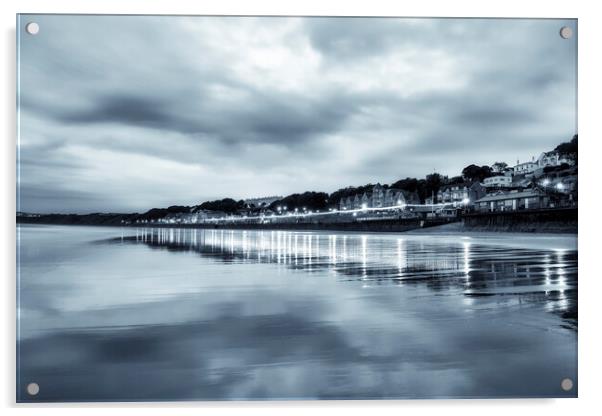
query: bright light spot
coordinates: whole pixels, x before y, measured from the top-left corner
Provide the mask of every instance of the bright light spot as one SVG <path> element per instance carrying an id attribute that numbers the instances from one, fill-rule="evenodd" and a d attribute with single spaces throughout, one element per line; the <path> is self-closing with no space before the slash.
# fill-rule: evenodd
<path id="1" fill-rule="evenodd" d="M 560 183 L 558 183 L 557 185 L 556 183 L 556 188 L 559 190 L 563 190 L 564 188 L 564 184 Z"/>
<path id="2" fill-rule="evenodd" d="M 548 186 L 550 184 L 550 180 L 546 178 L 546 179 L 543 180 L 542 183 L 543 186 Z"/>
<path id="3" fill-rule="evenodd" d="M 468 205 L 470 203 L 470 199 L 468 198 L 464 198 L 462 201 L 462 202 L 464 205 Z"/>
<path id="4" fill-rule="evenodd" d="M 364 203 L 361 205 L 362 209 L 362 210 L 366 210 L 368 207 L 366 203 Z"/>

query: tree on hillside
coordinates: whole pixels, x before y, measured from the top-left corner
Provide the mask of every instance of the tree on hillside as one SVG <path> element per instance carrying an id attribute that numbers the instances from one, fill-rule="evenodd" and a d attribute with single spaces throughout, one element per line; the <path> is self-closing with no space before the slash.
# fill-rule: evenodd
<path id="1" fill-rule="evenodd" d="M 501 172 L 503 172 L 508 166 L 506 162 L 495 162 L 491 167 L 492 171 Z"/>
<path id="2" fill-rule="evenodd" d="M 567 157 L 573 160 L 577 163 L 578 147 L 578 136 L 579 135 L 575 134 L 570 142 L 564 142 L 557 146 L 554 150 L 558 152 L 559 154 Z"/>
<path id="3" fill-rule="evenodd" d="M 464 178 L 461 176 L 455 176 L 448 180 L 446 184 L 460 184 L 464 182 Z"/>
<path id="4" fill-rule="evenodd" d="M 142 214 L 136 217 L 136 219 L 142 219 L 149 220 L 162 218 L 169 214 L 182 213 L 186 213 L 190 212 L 190 206 L 171 206 L 167 208 L 153 208 Z"/>
<path id="5" fill-rule="evenodd" d="M 491 167 L 485 165 L 480 167 L 476 165 L 472 164 L 462 169 L 462 175 L 466 180 L 473 181 L 477 181 L 481 182 L 486 178 L 492 176 L 492 171 Z"/>
<path id="6" fill-rule="evenodd" d="M 404 190 L 410 192 L 417 192 L 419 187 L 419 183 L 418 179 L 414 178 L 410 178 L 408 176 L 407 178 L 399 180 L 390 185 L 392 188 Z"/>
<path id="7" fill-rule="evenodd" d="M 222 211 L 228 213 L 233 213 L 240 209 L 244 208 L 245 204 L 243 200 L 237 201 L 231 198 L 225 198 L 221 200 L 209 201 L 203 202 L 199 207 L 200 209 L 216 211 Z"/>
<path id="8" fill-rule="evenodd" d="M 270 204 L 269 208 L 274 211 L 278 211 L 279 206 L 281 210 L 291 211 L 295 209 L 302 211 L 305 209 L 309 211 L 324 210 L 328 207 L 329 194 L 322 192 L 315 192 L 311 191 L 300 194 L 292 194 Z"/>
<path id="9" fill-rule="evenodd" d="M 357 187 L 349 186 L 351 187 L 342 188 L 332 193 L 328 196 L 328 200 L 327 205 L 331 207 L 337 207 L 341 199 L 358 194 L 363 194 L 364 192 L 368 192 L 375 186 L 372 184 L 368 184 L 361 186 Z"/>
<path id="10" fill-rule="evenodd" d="M 436 195 L 442 185 L 443 186 L 445 184 L 446 178 L 441 175 L 442 174 L 437 173 L 433 173 L 427 175 L 424 182 L 424 189 L 423 187 L 424 196 L 420 198 L 423 200 L 427 197 L 434 195 Z"/>

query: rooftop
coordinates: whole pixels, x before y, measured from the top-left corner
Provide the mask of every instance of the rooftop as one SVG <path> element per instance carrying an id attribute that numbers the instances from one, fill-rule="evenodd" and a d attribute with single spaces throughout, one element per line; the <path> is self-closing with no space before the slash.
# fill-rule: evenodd
<path id="1" fill-rule="evenodd" d="M 528 191 L 516 192 L 512 192 L 497 194 L 488 195 L 476 201 L 476 203 L 483 202 L 487 202 L 504 200 L 511 199 L 522 198 L 537 197 L 542 196 L 542 193 L 535 190 L 526 190 Z"/>

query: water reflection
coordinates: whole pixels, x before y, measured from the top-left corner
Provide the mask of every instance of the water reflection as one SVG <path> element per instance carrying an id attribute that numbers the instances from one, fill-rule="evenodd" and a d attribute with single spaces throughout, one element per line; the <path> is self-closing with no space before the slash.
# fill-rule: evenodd
<path id="1" fill-rule="evenodd" d="M 412 236 L 397 238 L 387 236 L 354 234 L 348 235 L 276 231 L 208 230 L 147 228 L 136 230 L 135 235 L 121 237 L 111 241 L 123 243 L 142 243 L 152 248 L 196 253 L 226 263 L 270 263 L 306 272 L 331 271 L 344 280 L 361 280 L 364 287 L 386 284 L 423 284 L 435 291 L 460 291 L 466 297 L 513 296 L 520 302 L 544 302 L 546 310 L 561 315 L 571 327 L 576 328 L 577 252 L 564 249 L 551 250 L 514 248 L 475 244 L 467 238 L 444 242 Z"/>
<path id="2" fill-rule="evenodd" d="M 476 238 L 380 234 L 251 231 L 24 226 L 20 231 L 18 362 L 17 392 L 19 401 L 237 399 L 518 397 L 575 397 L 577 390 L 563 392 L 559 380 L 568 376 L 577 382 L 577 251 L 560 247 L 536 237 L 534 244 L 518 246 L 512 237 L 502 235 Z M 41 384 L 40 394 L 33 399 L 24 390 L 31 380 Z"/>

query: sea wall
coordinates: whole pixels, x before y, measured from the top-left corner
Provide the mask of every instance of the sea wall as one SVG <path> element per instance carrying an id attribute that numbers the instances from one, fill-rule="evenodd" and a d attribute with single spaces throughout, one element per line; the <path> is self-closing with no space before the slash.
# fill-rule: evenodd
<path id="1" fill-rule="evenodd" d="M 548 209 L 529 211 L 516 211 L 489 213 L 471 213 L 462 215 L 463 228 L 467 230 L 480 231 L 540 232 L 546 232 L 577 233 L 578 216 L 578 212 L 577 208 L 562 208 L 558 209 Z"/>
<path id="2" fill-rule="evenodd" d="M 215 229 L 234 229 L 257 230 L 286 230 L 319 231 L 323 230 L 336 231 L 365 232 L 401 232 L 430 227 L 448 223 L 451 221 L 458 221 L 458 219 L 440 219 L 427 221 L 419 219 L 385 219 L 381 220 L 362 221 L 344 222 L 323 222 L 317 221 L 295 222 L 275 222 L 262 224 L 256 223 L 240 223 L 204 224 L 177 224 L 167 225 L 167 227 L 184 228 Z M 149 226 L 166 227 L 166 225 L 148 225 L 146 224 L 142 226 Z"/>

